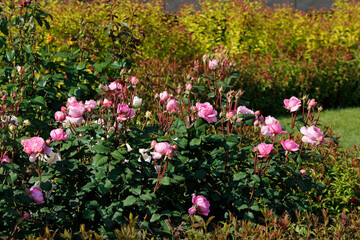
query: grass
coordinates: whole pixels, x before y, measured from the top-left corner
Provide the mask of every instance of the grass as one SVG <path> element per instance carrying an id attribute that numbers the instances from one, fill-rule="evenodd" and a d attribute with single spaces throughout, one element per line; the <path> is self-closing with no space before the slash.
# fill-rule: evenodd
<path id="1" fill-rule="evenodd" d="M 328 110 L 321 112 L 320 117 L 320 121 L 324 124 L 333 128 L 333 132 L 335 136 L 340 135 L 339 144 L 342 148 L 349 148 L 360 144 L 360 116 L 360 108 L 346 108 L 344 109 L 336 109 Z M 290 117 L 278 117 L 277 119 L 282 123 L 290 123 L 291 120 Z"/>

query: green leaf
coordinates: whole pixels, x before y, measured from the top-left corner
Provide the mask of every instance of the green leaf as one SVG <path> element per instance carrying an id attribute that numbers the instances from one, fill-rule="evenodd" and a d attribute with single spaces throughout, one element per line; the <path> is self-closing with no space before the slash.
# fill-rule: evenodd
<path id="1" fill-rule="evenodd" d="M 251 176 L 253 177 L 252 178 L 255 182 L 260 183 L 261 180 L 259 176 L 255 174 Z"/>
<path id="2" fill-rule="evenodd" d="M 6 56 L 9 62 L 11 62 L 15 60 L 15 50 L 7 50 L 6 52 Z"/>
<path id="3" fill-rule="evenodd" d="M 98 167 L 102 166 L 108 162 L 108 157 L 106 156 L 104 156 L 100 154 L 96 154 L 93 159 L 92 165 L 96 167 Z"/>
<path id="4" fill-rule="evenodd" d="M 80 62 L 77 66 L 77 70 L 81 70 L 85 68 L 86 66 L 86 62 Z"/>
<path id="5" fill-rule="evenodd" d="M 33 53 L 32 52 L 32 48 L 30 44 L 25 44 L 24 43 L 23 48 L 25 51 L 26 52 L 29 54 Z"/>
<path id="6" fill-rule="evenodd" d="M 202 170 L 197 170 L 195 173 L 195 178 L 198 179 L 203 179 L 207 174 L 207 172 L 205 170 L 201 169 Z"/>
<path id="7" fill-rule="evenodd" d="M 32 103 L 36 104 L 34 105 L 45 106 L 45 101 L 44 97 L 40 96 L 38 96 L 32 99 Z"/>
<path id="8" fill-rule="evenodd" d="M 239 172 L 235 174 L 234 175 L 233 181 L 234 179 L 234 181 L 238 181 L 247 177 L 247 173 L 245 172 Z"/>
<path id="9" fill-rule="evenodd" d="M 191 140 L 190 143 L 190 149 L 195 149 L 199 147 L 201 143 L 201 139 L 197 138 L 195 138 Z"/>
<path id="10" fill-rule="evenodd" d="M 164 177 L 161 179 L 161 183 L 164 185 L 170 185 L 171 179 L 168 177 Z"/>
<path id="11" fill-rule="evenodd" d="M 123 202 L 124 206 L 130 206 L 134 204 L 136 200 L 137 199 L 133 196 L 131 195 L 127 197 Z"/>
<path id="12" fill-rule="evenodd" d="M 151 222 L 158 221 L 156 220 L 160 219 L 161 215 L 156 213 L 154 213 L 151 218 L 150 221 Z"/>
<path id="13" fill-rule="evenodd" d="M 101 144 L 97 144 L 99 145 L 96 145 L 93 147 L 94 151 L 98 152 L 99 153 L 105 154 L 110 152 L 111 149 L 110 148 L 105 146 Z"/>
<path id="14" fill-rule="evenodd" d="M 88 183 L 82 187 L 81 191 L 84 192 L 88 193 L 92 191 L 95 187 L 95 184 L 91 182 Z"/>
<path id="15" fill-rule="evenodd" d="M 115 158 L 114 159 L 122 161 L 126 159 L 125 158 L 118 150 L 114 150 L 116 151 L 111 152 L 111 156 Z"/>

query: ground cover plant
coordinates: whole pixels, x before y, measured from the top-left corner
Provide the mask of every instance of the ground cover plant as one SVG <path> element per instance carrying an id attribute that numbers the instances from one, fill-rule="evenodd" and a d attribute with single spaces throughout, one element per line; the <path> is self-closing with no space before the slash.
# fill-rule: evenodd
<path id="1" fill-rule="evenodd" d="M 285 125 L 261 109 L 253 109 L 251 103 L 244 98 L 247 88 L 237 88 L 244 74 L 224 46 L 197 57 L 196 52 L 183 62 L 173 62 L 160 54 L 158 59 L 136 54 L 145 50 L 147 38 L 141 38 L 141 27 L 134 22 L 120 22 L 116 13 L 109 13 L 110 23 L 102 27 L 104 46 L 109 43 L 106 51 L 99 48 L 94 27 L 84 20 L 78 25 L 82 30 L 77 36 L 73 35 L 60 45 L 53 44 L 56 37 L 42 35 L 44 28 L 55 32 L 60 30 L 50 28 L 53 16 L 44 11 L 42 6 L 34 1 L 16 3 L 8 1 L 3 4 L 0 26 L 1 33 L 0 70 L 1 91 L 0 180 L 0 210 L 3 216 L 0 222 L 0 236 L 11 239 L 42 236 L 49 238 L 71 238 L 72 234 L 84 239 L 91 235 L 95 238 L 185 238 L 216 237 L 217 234 L 236 237 L 253 235 L 286 238 L 290 236 L 309 237 L 319 233 L 355 238 L 359 228 L 357 211 L 359 202 L 357 147 L 344 151 L 338 148 L 337 139 L 330 128 L 320 124 L 318 113 L 319 99 L 302 95 L 288 95 L 280 100 L 278 111 L 291 115 L 291 123 Z M 148 4 L 141 8 L 145 13 L 160 6 Z M 137 3 L 128 3 L 131 9 Z"/>

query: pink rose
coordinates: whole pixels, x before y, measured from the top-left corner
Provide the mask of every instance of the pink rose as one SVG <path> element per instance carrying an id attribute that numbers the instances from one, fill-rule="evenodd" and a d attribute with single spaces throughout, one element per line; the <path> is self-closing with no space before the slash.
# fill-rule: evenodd
<path id="1" fill-rule="evenodd" d="M 36 204 L 40 204 L 44 203 L 44 199 L 43 194 L 40 188 L 36 187 L 31 187 L 28 192 L 29 192 L 30 195 L 35 202 Z"/>
<path id="2" fill-rule="evenodd" d="M 61 112 L 65 113 L 67 110 L 68 109 L 64 106 L 61 107 Z"/>
<path id="3" fill-rule="evenodd" d="M 52 141 L 59 141 L 66 140 L 68 138 L 68 134 L 66 134 L 62 131 L 64 130 L 60 128 L 56 129 L 55 129 L 50 132 L 50 135 L 52 139 Z"/>
<path id="4" fill-rule="evenodd" d="M 310 108 L 315 106 L 317 103 L 315 100 L 316 99 L 311 99 L 308 103 L 308 105 Z"/>
<path id="5" fill-rule="evenodd" d="M 82 102 L 77 102 L 69 105 L 67 109 L 68 111 L 68 116 L 75 118 L 79 118 L 82 117 L 85 112 L 85 107 Z"/>
<path id="6" fill-rule="evenodd" d="M 132 85 L 136 85 L 137 84 L 139 80 L 136 76 L 133 76 L 130 78 L 130 82 Z"/>
<path id="7" fill-rule="evenodd" d="M 294 112 L 298 110 L 301 106 L 301 101 L 297 98 L 293 96 L 289 99 L 284 99 L 284 104 L 286 109 L 290 110 L 290 112 Z"/>
<path id="8" fill-rule="evenodd" d="M 258 157 L 264 157 L 269 156 L 273 149 L 273 144 L 260 143 L 257 147 L 257 150 L 259 154 Z"/>
<path id="9" fill-rule="evenodd" d="M 282 127 L 278 120 L 273 117 L 269 116 L 265 118 L 265 123 L 266 125 L 261 127 L 261 133 L 264 135 L 270 136 L 272 134 L 283 134 L 287 133 L 286 131 L 282 131 Z"/>
<path id="10" fill-rule="evenodd" d="M 152 154 L 153 159 L 160 159 L 163 155 L 167 155 L 167 156 L 171 157 L 173 149 L 171 145 L 169 143 L 165 142 L 161 142 L 159 143 L 155 143 L 154 148 L 154 152 L 150 152 L 151 156 Z M 152 144 L 153 146 L 153 141 Z"/>
<path id="11" fill-rule="evenodd" d="M 253 111 L 244 106 L 239 106 L 237 109 L 237 114 L 255 114 Z"/>
<path id="12" fill-rule="evenodd" d="M 198 111 L 198 117 L 205 119 L 208 123 L 215 123 L 217 120 L 217 114 L 218 114 L 216 110 L 214 110 L 211 104 L 207 102 L 203 103 L 198 103 L 200 102 L 196 103 L 196 107 Z"/>
<path id="13" fill-rule="evenodd" d="M 55 115 L 55 120 L 58 121 L 62 121 L 66 119 L 66 114 L 61 111 L 57 111 L 56 113 L 55 111 L 54 117 Z"/>
<path id="14" fill-rule="evenodd" d="M 217 68 L 218 66 L 218 62 L 215 58 L 214 60 L 210 60 L 209 63 L 209 68 L 212 69 L 212 70 Z"/>
<path id="15" fill-rule="evenodd" d="M 85 103 L 85 107 L 87 112 L 92 112 L 94 108 L 98 107 L 97 106 L 97 104 L 95 100 L 86 100 Z"/>
<path id="16" fill-rule="evenodd" d="M 192 85 L 190 83 L 186 83 L 186 84 L 185 88 L 187 92 L 190 92 L 192 89 Z"/>
<path id="17" fill-rule="evenodd" d="M 131 108 L 127 105 L 123 104 L 118 104 L 117 108 L 118 120 L 124 121 L 133 116 L 135 112 L 133 108 Z"/>
<path id="18" fill-rule="evenodd" d="M 178 101 L 177 101 L 173 99 L 169 100 L 166 106 L 166 109 L 167 111 L 178 112 L 179 110 L 178 106 L 177 108 Z"/>
<path id="19" fill-rule="evenodd" d="M 163 91 L 163 92 L 159 94 L 160 100 L 160 102 L 164 102 L 168 100 L 169 96 L 168 92 L 167 91 Z"/>
<path id="20" fill-rule="evenodd" d="M 197 196 L 194 194 L 192 194 L 192 203 L 195 205 L 188 210 L 189 214 L 194 214 L 197 210 L 198 212 L 198 213 L 203 215 L 208 216 L 208 215 L 210 211 L 210 204 L 208 200 L 203 196 L 201 195 Z"/>
<path id="21" fill-rule="evenodd" d="M 236 114 L 237 113 L 233 110 L 230 111 L 226 113 L 226 117 L 228 120 L 232 120 Z"/>
<path id="22" fill-rule="evenodd" d="M 323 132 L 316 127 L 314 126 L 307 127 L 309 128 L 303 127 L 300 130 L 300 131 L 304 136 L 302 137 L 302 141 L 306 143 L 309 143 L 313 145 L 316 145 L 324 143 L 325 141 L 324 137 Z"/>
<path id="23" fill-rule="evenodd" d="M 307 172 L 306 169 L 301 169 L 300 172 L 300 174 L 304 176 L 306 173 Z"/>
<path id="24" fill-rule="evenodd" d="M 11 163 L 11 159 L 6 155 L 4 155 L 1 159 L 1 164 L 5 162 L 6 163 Z"/>
<path id="25" fill-rule="evenodd" d="M 202 58 L 202 59 L 204 63 L 207 59 L 208 57 L 205 53 Z"/>
<path id="26" fill-rule="evenodd" d="M 75 97 L 72 97 L 68 98 L 66 105 L 67 107 L 72 104 L 74 103 L 78 103 Z"/>
<path id="27" fill-rule="evenodd" d="M 24 151 L 28 154 L 30 154 L 29 160 L 31 161 L 29 162 L 34 162 L 36 159 L 36 154 L 39 153 L 43 153 L 50 154 L 51 150 L 51 149 L 47 147 L 45 142 L 43 138 L 39 137 L 33 137 L 33 138 L 25 140 L 22 140 L 22 144 L 24 147 Z"/>
<path id="28" fill-rule="evenodd" d="M 115 81 L 111 83 L 108 85 L 108 88 L 112 91 L 119 89 L 120 91 L 122 89 L 121 84 Z"/>
<path id="29" fill-rule="evenodd" d="M 290 151 L 294 152 L 299 150 L 299 145 L 293 141 L 289 139 L 284 140 L 286 141 L 280 141 L 280 142 L 282 146 L 286 151 Z"/>
<path id="30" fill-rule="evenodd" d="M 110 108 L 112 105 L 112 101 L 109 100 L 105 98 L 102 104 L 102 107 L 106 108 Z"/>

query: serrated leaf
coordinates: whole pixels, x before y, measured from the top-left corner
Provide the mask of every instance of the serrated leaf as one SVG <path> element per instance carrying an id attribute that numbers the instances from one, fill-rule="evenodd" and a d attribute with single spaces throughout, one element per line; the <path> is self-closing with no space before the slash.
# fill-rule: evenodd
<path id="1" fill-rule="evenodd" d="M 111 149 L 110 148 L 105 146 L 101 144 L 97 144 L 99 145 L 96 145 L 93 147 L 94 151 L 98 152 L 99 153 L 105 154 L 110 152 Z"/>

